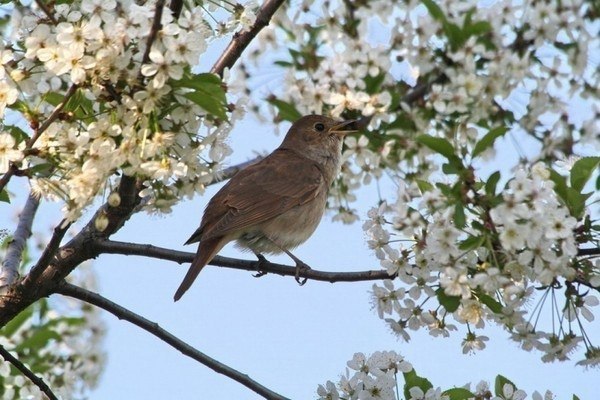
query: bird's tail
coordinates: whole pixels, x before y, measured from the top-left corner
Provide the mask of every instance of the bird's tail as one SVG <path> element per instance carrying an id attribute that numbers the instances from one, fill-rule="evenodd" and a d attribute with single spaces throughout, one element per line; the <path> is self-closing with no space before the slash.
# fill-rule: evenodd
<path id="1" fill-rule="evenodd" d="M 196 255 L 187 273 L 174 296 L 174 301 L 178 301 L 191 286 L 204 266 L 211 261 L 218 252 L 219 252 L 226 242 L 223 238 L 212 238 L 214 239 L 203 240 L 200 244 Z"/>

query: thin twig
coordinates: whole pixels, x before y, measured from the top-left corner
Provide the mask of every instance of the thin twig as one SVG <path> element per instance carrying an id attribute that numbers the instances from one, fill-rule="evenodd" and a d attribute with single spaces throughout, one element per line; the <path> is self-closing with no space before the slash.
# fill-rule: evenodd
<path id="1" fill-rule="evenodd" d="M 31 148 L 38 139 L 43 132 L 56 120 L 68 102 L 75 93 L 79 86 L 73 83 L 69 88 L 65 94 L 63 99 L 56 107 L 46 120 L 35 130 L 35 134 L 27 142 L 27 148 Z"/>
<path id="2" fill-rule="evenodd" d="M 146 47 L 143 56 L 142 60 L 142 64 L 146 64 L 150 62 L 149 55 L 153 44 L 162 26 L 161 22 L 163 10 L 165 5 L 165 0 L 157 0 L 155 7 L 155 12 L 151 30 L 147 39 Z"/>
<path id="3" fill-rule="evenodd" d="M 577 255 L 578 256 L 596 256 L 600 255 L 600 247 L 596 247 L 598 248 L 591 248 L 579 249 Z"/>
<path id="4" fill-rule="evenodd" d="M 26 286 L 30 282 L 35 282 L 42 274 L 51 262 L 58 250 L 61 242 L 64 236 L 71 225 L 71 223 L 67 223 L 64 219 L 59 225 L 55 227 L 53 235 L 44 250 L 38 261 L 25 278 L 23 282 Z"/>
<path id="5" fill-rule="evenodd" d="M 146 244 L 137 244 L 107 240 L 99 240 L 93 242 L 92 246 L 96 248 L 99 253 L 117 254 L 142 256 L 172 261 L 182 264 L 193 261 L 194 253 L 177 251 Z M 384 270 L 372 270 L 352 272 L 331 272 L 312 269 L 300 270 L 299 277 L 332 283 L 343 282 L 374 281 L 378 280 L 393 279 L 395 275 L 390 275 Z M 296 267 L 274 263 L 245 260 L 217 256 L 208 264 L 216 266 L 241 270 L 272 273 L 284 276 L 296 277 Z"/>
<path id="6" fill-rule="evenodd" d="M 10 363 L 29 379 L 51 400 L 58 400 L 57 396 L 56 396 L 43 380 L 43 379 L 37 376 L 26 366 L 16 358 L 6 349 L 0 344 L 0 356 L 5 360 Z"/>
<path id="7" fill-rule="evenodd" d="M 211 72 L 223 77 L 224 68 L 231 68 L 240 57 L 245 49 L 262 29 L 267 26 L 275 13 L 286 0 L 266 0 L 258 11 L 255 23 L 249 30 L 236 33 L 227 47 L 213 66 Z"/>
<path id="8" fill-rule="evenodd" d="M 58 22 L 46 4 L 41 0 L 35 0 L 35 2 L 38 6 L 51 21 L 55 26 Z"/>
<path id="9" fill-rule="evenodd" d="M 23 209 L 20 215 L 18 224 L 12 239 L 8 245 L 5 258 L 2 263 L 2 267 L 0 271 L 0 288 L 12 285 L 16 280 L 18 276 L 18 269 L 22 259 L 22 254 L 25 247 L 27 239 L 32 235 L 32 225 L 39 203 L 39 199 L 31 193 L 30 193 Z"/>
<path id="10" fill-rule="evenodd" d="M 94 305 L 107 311 L 119 318 L 127 321 L 141 328 L 162 340 L 183 354 L 197 361 L 218 373 L 222 374 L 240 383 L 260 395 L 266 399 L 281 400 L 286 400 L 286 398 L 274 392 L 253 380 L 249 376 L 238 371 L 210 357 L 194 348 L 185 342 L 159 326 L 157 323 L 151 321 L 109 300 L 98 294 L 68 283 L 62 282 L 57 288 L 56 292 L 63 295 L 75 298 Z"/>

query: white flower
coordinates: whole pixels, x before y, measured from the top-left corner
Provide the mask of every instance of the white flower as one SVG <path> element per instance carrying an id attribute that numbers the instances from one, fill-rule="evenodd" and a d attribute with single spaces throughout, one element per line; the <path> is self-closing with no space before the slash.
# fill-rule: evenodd
<path id="1" fill-rule="evenodd" d="M 503 396 L 501 397 L 505 400 L 522 400 L 526 398 L 527 394 L 522 390 L 515 390 L 516 388 L 512 385 L 510 383 L 506 383 L 503 385 L 502 392 Z"/>
<path id="2" fill-rule="evenodd" d="M 18 97 L 18 93 L 17 89 L 4 80 L 0 81 L 0 118 L 4 118 L 4 113 L 6 106 L 11 105 L 15 103 Z"/>
<path id="3" fill-rule="evenodd" d="M 546 238 L 551 239 L 563 239 L 573 235 L 573 230 L 577 224 L 577 220 L 570 216 L 566 215 L 566 211 L 562 213 L 554 213 L 549 216 L 548 227 L 545 234 Z"/>
<path id="4" fill-rule="evenodd" d="M 321 385 L 318 386 L 317 393 L 319 396 L 319 400 L 339 400 L 340 398 L 338 390 L 336 388 L 334 383 L 330 381 L 327 381 L 325 386 Z"/>
<path id="5" fill-rule="evenodd" d="M 460 272 L 453 268 L 446 268 L 440 277 L 440 284 L 444 290 L 445 293 L 450 296 L 460 296 L 464 299 L 467 299 L 471 297 L 471 292 L 469 284 L 469 279 L 466 274 Z"/>
<path id="6" fill-rule="evenodd" d="M 468 333 L 466 337 L 462 342 L 463 350 L 463 354 L 471 353 L 477 350 L 482 350 L 486 347 L 485 342 L 490 339 L 486 336 L 481 336 L 483 335 L 478 336 L 473 333 Z"/>
<path id="7" fill-rule="evenodd" d="M 14 139 L 10 134 L 6 133 L 0 133 L 0 174 L 6 173 L 9 169 L 10 162 L 20 161 L 23 156 L 22 152 L 14 148 L 16 143 Z"/>
<path id="8" fill-rule="evenodd" d="M 142 65 L 141 72 L 144 76 L 153 76 L 152 84 L 155 89 L 159 89 L 165 86 L 166 81 L 170 78 L 177 80 L 181 79 L 183 75 L 183 70 L 182 66 L 176 64 L 171 60 L 167 58 L 157 49 L 153 48 L 149 54 L 150 60 L 154 63 Z"/>

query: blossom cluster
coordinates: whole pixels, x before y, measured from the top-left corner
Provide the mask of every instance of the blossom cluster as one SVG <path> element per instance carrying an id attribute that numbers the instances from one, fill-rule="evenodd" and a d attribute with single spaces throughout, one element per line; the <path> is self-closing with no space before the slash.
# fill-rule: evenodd
<path id="1" fill-rule="evenodd" d="M 348 360 L 346 374 L 342 376 L 337 385 L 328 380 L 325 385 L 319 385 L 317 392 L 320 400 L 356 399 L 367 400 L 374 399 L 396 399 L 397 377 L 398 373 L 408 373 L 413 369 L 410 363 L 406 362 L 402 356 L 392 351 L 376 352 L 367 358 L 363 353 L 356 353 L 352 360 Z M 353 371 L 351 376 L 349 370 Z"/>
<path id="2" fill-rule="evenodd" d="M 470 152 L 480 136 L 482 125 L 514 127 L 512 134 L 524 137 L 540 153 L 531 158 L 558 159 L 573 152 L 572 140 L 597 145 L 598 122 L 594 88 L 598 86 L 598 73 L 592 66 L 591 55 L 600 49 L 600 40 L 587 2 L 580 0 L 565 2 L 537 2 L 531 5 L 512 0 L 499 0 L 487 2 L 407 2 L 373 1 L 362 3 L 331 1 L 322 3 L 305 2 L 302 10 L 279 14 L 275 22 L 281 28 L 262 34 L 254 65 L 246 63 L 243 74 L 249 87 L 263 85 L 263 80 L 253 82 L 253 76 L 262 76 L 258 59 L 268 47 L 277 66 L 285 68 L 280 85 L 267 87 L 265 96 L 284 103 L 273 102 L 272 112 L 286 118 L 290 107 L 301 113 L 324 113 L 349 118 L 370 116 L 369 133 L 347 139 L 348 156 L 340 179 L 334 186 L 330 206 L 337 214 L 336 218 L 350 223 L 359 219 L 352 205 L 359 187 L 382 175 L 384 171 L 393 171 L 404 179 L 427 179 L 432 170 L 427 158 L 428 152 L 412 140 L 415 135 L 424 133 L 454 139 L 461 145 L 461 151 Z M 523 156 L 530 152 L 515 140 L 516 150 Z M 575 113 L 568 107 L 575 100 L 581 105 Z M 491 147 L 482 157 L 490 160 L 495 152 Z M 265 107 L 255 107 L 262 113 Z M 285 40 L 285 47 L 277 47 Z"/>
<path id="3" fill-rule="evenodd" d="M 323 385 L 318 385 L 317 392 L 319 400 L 399 400 L 397 395 L 399 391 L 399 375 L 403 374 L 405 379 L 404 392 L 407 396 L 405 400 L 449 400 L 453 398 L 463 398 L 501 400 L 524 400 L 528 398 L 527 393 L 523 390 L 516 388 L 514 384 L 501 375 L 496 378 L 496 392 L 494 397 L 489 382 L 479 381 L 472 392 L 470 383 L 454 390 L 460 389 L 462 393 L 451 395 L 451 390 L 444 391 L 439 387 L 434 388 L 432 384 L 425 378 L 417 376 L 411 365 L 395 352 L 390 352 L 376 352 L 367 358 L 363 353 L 356 353 L 348 363 L 345 375 L 342 375 L 338 383 L 328 381 Z M 554 395 L 548 390 L 542 395 L 538 391 L 534 391 L 531 396 L 531 400 L 554 400 Z"/>
<path id="4" fill-rule="evenodd" d="M 46 11 L 30 8 L 15 8 L 11 20 L 12 39 L 0 48 L 0 113 L 2 118 L 8 106 L 29 122 L 30 127 L 4 122 L 0 136 L 0 173 L 6 173 L 11 165 L 30 177 L 34 190 L 47 198 L 64 200 L 66 217 L 73 221 L 97 195 L 110 192 L 121 174 L 146 179 L 144 195 L 149 195 L 148 209 L 166 211 L 181 198 L 202 191 L 205 184 L 213 179 L 230 150 L 225 141 L 233 123 L 243 114 L 243 104 L 227 115 L 224 86 L 216 75 L 191 73 L 214 37 L 245 28 L 254 21 L 254 2 L 228 11 L 229 20 L 211 25 L 211 7 L 195 6 L 183 11 L 177 20 L 169 10 L 156 9 L 156 2 L 137 3 L 132 1 L 84 0 L 67 4 L 58 4 Z M 155 20 L 160 15 L 159 30 Z"/>
<path id="5" fill-rule="evenodd" d="M 486 336 L 478 335 L 474 329 L 482 329 L 487 321 L 497 322 L 506 328 L 524 350 L 542 350 L 544 361 L 565 360 L 577 344 L 583 343 L 587 350 L 583 364 L 596 365 L 600 360 L 598 351 L 584 332 L 581 317 L 590 322 L 594 319 L 590 308 L 598 304 L 598 298 L 588 292 L 589 287 L 573 284 L 577 277 L 591 285 L 599 283 L 591 279 L 598 271 L 588 271 L 588 277 L 578 268 L 576 228 L 580 225 L 557 195 L 548 169 L 538 162 L 531 170 L 521 169 L 510 182 L 499 203 L 483 212 L 489 217 L 487 228 L 478 224 L 481 205 L 467 213 L 465 227 L 456 227 L 456 203 L 436 186 L 424 192 L 403 187 L 399 192 L 398 204 L 392 205 L 383 204 L 369 213 L 370 218 L 363 227 L 369 238 L 369 246 L 373 249 L 381 264 L 395 280 L 373 285 L 372 299 L 379 316 L 387 321 L 393 331 L 405 340 L 411 339 L 408 331 L 426 327 L 433 336 L 447 336 L 460 325 L 466 326 L 467 332 L 463 344 L 463 352 L 485 349 Z M 544 326 L 545 318 L 538 319 L 546 299 L 565 285 L 565 307 L 558 308 L 552 300 L 551 316 L 560 315 L 548 332 Z M 530 312 L 528 305 L 537 297 L 534 288 L 544 288 L 539 307 Z M 469 194 L 473 203 L 485 195 L 481 190 Z M 396 245 L 398 237 L 408 238 L 409 246 Z M 573 333 L 581 329 L 579 336 Z"/>
<path id="6" fill-rule="evenodd" d="M 24 311 L 20 317 L 12 321 L 4 327 L 4 333 L 0 338 L 0 344 L 44 380 L 59 398 L 84 398 L 97 383 L 105 364 L 106 358 L 102 346 L 106 331 L 104 323 L 100 318 L 100 310 L 75 301 L 60 305 L 52 301 L 45 301 Z M 8 362 L 3 360 L 0 364 L 0 398 L 8 400 L 17 399 L 43 399 L 47 398 L 36 384 L 25 377 Z M 76 275 L 70 276 L 71 282 L 84 286 L 92 290 L 97 286 L 93 273 L 88 267 L 78 268 Z"/>

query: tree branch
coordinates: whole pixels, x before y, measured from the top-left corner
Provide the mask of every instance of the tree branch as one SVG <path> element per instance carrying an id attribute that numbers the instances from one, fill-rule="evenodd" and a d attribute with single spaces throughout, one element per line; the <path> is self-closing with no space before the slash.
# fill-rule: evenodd
<path id="1" fill-rule="evenodd" d="M 25 278 L 22 284 L 27 285 L 30 281 L 33 282 L 40 276 L 48 266 L 54 257 L 64 236 L 71 225 L 71 223 L 67 223 L 64 219 L 59 225 L 55 227 L 54 232 L 49 242 L 46 246 L 36 265 L 31 269 L 29 273 Z"/>
<path id="2" fill-rule="evenodd" d="M 119 185 L 119 194 L 121 198 L 121 202 L 116 208 L 104 203 L 82 230 L 58 250 L 51 262 L 36 279 L 24 279 L 15 285 L 11 286 L 5 296 L 0 296 L 0 328 L 28 306 L 41 298 L 51 294 L 59 283 L 74 269 L 83 262 L 99 255 L 89 243 L 98 238 L 106 238 L 118 231 L 132 214 L 140 200 L 139 193 L 142 183 L 131 177 L 123 176 Z M 108 218 L 109 223 L 104 231 L 98 231 L 95 226 L 95 219 L 102 214 Z"/>
<path id="3" fill-rule="evenodd" d="M 598 248 L 591 248 L 579 249 L 577 255 L 580 256 L 599 256 L 600 254 L 600 248 L 596 247 Z"/>
<path id="4" fill-rule="evenodd" d="M 43 379 L 37 376 L 26 366 L 16 358 L 6 349 L 0 344 L 0 356 L 5 360 L 10 363 L 37 386 L 50 400 L 58 400 L 57 396 L 56 396 L 43 380 Z"/>
<path id="5" fill-rule="evenodd" d="M 35 269 L 34 276 L 26 276 L 20 283 L 9 288 L 5 296 L 0 296 L 0 328 L 25 308 L 40 298 L 51 294 L 57 284 L 82 262 L 97 257 L 100 253 L 99 247 L 90 245 L 95 241 L 100 241 L 109 237 L 120 229 L 136 210 L 141 201 L 138 194 L 141 189 L 141 183 L 130 177 L 124 175 L 118 188 L 121 202 L 117 207 L 112 207 L 106 203 L 98 209 L 83 229 L 65 245 L 59 248 L 54 257 L 46 268 Z M 216 177 L 208 184 L 213 184 L 229 178 L 244 168 L 260 159 L 259 157 L 252 160 L 224 169 L 220 175 Z M 105 230 L 100 233 L 95 226 L 95 219 L 104 214 L 109 219 L 109 224 Z"/>
<path id="6" fill-rule="evenodd" d="M 2 267 L 0 271 L 0 291 L 4 288 L 13 284 L 16 280 L 18 276 L 18 269 L 22 259 L 22 253 L 26 245 L 26 241 L 32 235 L 32 225 L 37 209 L 39 205 L 39 201 L 37 197 L 30 193 L 23 209 L 20 215 L 18 224 L 12 239 L 9 244 L 6 252 L 6 256 L 2 263 Z"/>
<path id="7" fill-rule="evenodd" d="M 158 324 L 147 319 L 105 298 L 98 294 L 77 286 L 67 283 L 63 281 L 56 289 L 56 293 L 75 298 L 94 305 L 107 311 L 114 315 L 118 318 L 129 322 L 141 328 L 165 342 L 185 355 L 197 361 L 218 373 L 222 374 L 240 383 L 260 395 L 266 399 L 281 400 L 286 400 L 286 398 L 272 391 L 253 380 L 247 375 L 240 372 L 204 354 L 159 326 Z"/>
<path id="8" fill-rule="evenodd" d="M 58 22 L 50 10 L 45 3 L 41 0 L 35 0 L 35 2 L 38 6 L 46 15 L 55 26 Z"/>
<path id="9" fill-rule="evenodd" d="M 193 253 L 178 251 L 145 244 L 137 244 L 106 240 L 97 241 L 92 244 L 99 253 L 117 254 L 142 256 L 172 261 L 179 263 L 179 264 L 191 262 L 195 254 Z M 301 270 L 299 276 L 308 279 L 333 283 L 342 282 L 372 281 L 377 280 L 393 279 L 395 276 L 389 274 L 384 270 L 372 270 L 353 272 L 330 272 L 311 269 L 309 270 Z M 295 277 L 297 267 L 268 262 L 259 263 L 258 261 L 243 260 L 219 256 L 217 256 L 208 264 L 216 266 L 240 270 L 255 271 L 261 273 L 274 273 L 283 276 L 290 276 Z"/>
<path id="10" fill-rule="evenodd" d="M 162 26 L 161 22 L 163 10 L 165 5 L 165 0 L 157 0 L 155 7 L 155 12 L 152 25 L 151 30 L 147 39 L 146 46 L 143 56 L 142 61 L 142 65 L 150 62 L 149 54 L 152 46 Z M 143 76 L 140 71 L 140 80 L 143 80 Z"/>
<path id="11" fill-rule="evenodd" d="M 267 26 L 275 13 L 286 0 L 265 0 L 257 14 L 256 20 L 252 27 L 246 31 L 236 33 L 227 47 L 213 66 L 211 72 L 216 74 L 222 77 L 225 68 L 231 68 L 242 54 L 245 49 L 263 28 Z"/>

